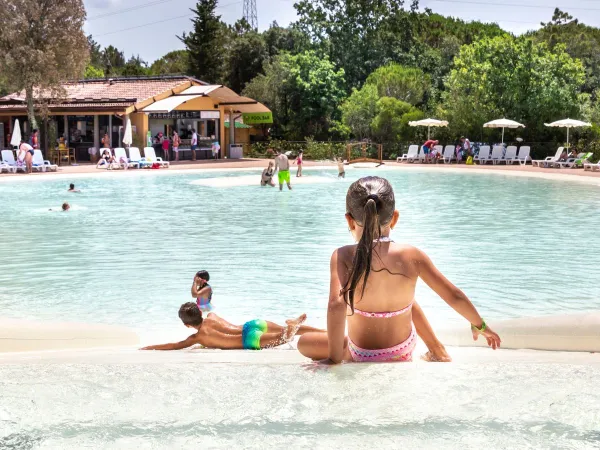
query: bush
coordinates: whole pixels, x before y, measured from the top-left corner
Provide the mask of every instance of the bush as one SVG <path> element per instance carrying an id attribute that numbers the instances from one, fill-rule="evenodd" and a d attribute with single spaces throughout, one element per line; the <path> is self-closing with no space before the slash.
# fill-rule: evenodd
<path id="1" fill-rule="evenodd" d="M 252 158 L 271 158 L 273 155 L 268 152 L 270 148 L 279 150 L 283 153 L 290 152 L 294 157 L 297 156 L 300 150 L 304 150 L 304 158 L 308 160 L 331 160 L 335 157 L 345 157 L 346 151 L 346 142 L 320 142 L 309 139 L 303 142 L 293 141 L 273 140 L 266 142 L 258 142 L 251 144 L 244 156 Z"/>

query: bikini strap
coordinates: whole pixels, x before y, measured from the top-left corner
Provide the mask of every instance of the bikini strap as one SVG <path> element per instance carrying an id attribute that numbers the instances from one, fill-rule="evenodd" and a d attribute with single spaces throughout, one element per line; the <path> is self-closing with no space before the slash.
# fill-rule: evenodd
<path id="1" fill-rule="evenodd" d="M 387 312 L 368 312 L 360 310 L 355 307 L 354 312 L 360 315 L 365 317 L 380 318 L 389 318 L 398 316 L 407 312 L 411 310 L 414 303 L 414 300 L 406 307 L 402 309 L 397 311 Z"/>

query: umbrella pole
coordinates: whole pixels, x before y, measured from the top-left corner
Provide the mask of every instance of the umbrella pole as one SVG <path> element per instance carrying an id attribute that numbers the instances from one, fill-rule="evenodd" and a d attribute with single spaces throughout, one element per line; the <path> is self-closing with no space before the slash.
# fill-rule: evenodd
<path id="1" fill-rule="evenodd" d="M 502 131 L 502 144 L 504 144 L 504 130 L 505 130 L 503 126 Z"/>
<path id="2" fill-rule="evenodd" d="M 569 147 L 569 133 L 570 129 L 571 128 L 567 127 L 567 150 Z"/>
<path id="3" fill-rule="evenodd" d="M 428 126 L 428 140 L 430 140 L 430 126 Z"/>

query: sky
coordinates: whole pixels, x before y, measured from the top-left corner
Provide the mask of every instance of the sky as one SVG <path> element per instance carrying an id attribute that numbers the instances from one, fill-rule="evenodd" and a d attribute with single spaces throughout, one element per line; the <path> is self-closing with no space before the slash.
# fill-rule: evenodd
<path id="1" fill-rule="evenodd" d="M 197 0 L 84 0 L 88 17 L 84 30 L 104 47 L 112 45 L 124 51 L 127 58 L 137 54 L 150 63 L 171 51 L 184 48 L 176 37 L 191 30 L 190 13 L 189 9 L 195 6 Z M 457 17 L 466 21 L 477 20 L 487 22 L 496 22 L 503 28 L 516 34 L 520 34 L 529 30 L 539 28 L 539 24 L 550 20 L 555 7 L 561 8 L 588 25 L 600 27 L 600 0 L 559 0 L 555 2 L 544 0 L 420 0 L 421 9 L 427 7 L 440 14 Z M 274 20 L 284 27 L 297 19 L 294 4 L 294 0 L 257 0 L 259 30 L 265 30 Z M 219 0 L 217 12 L 226 23 L 233 23 L 243 16 L 243 0 Z"/>

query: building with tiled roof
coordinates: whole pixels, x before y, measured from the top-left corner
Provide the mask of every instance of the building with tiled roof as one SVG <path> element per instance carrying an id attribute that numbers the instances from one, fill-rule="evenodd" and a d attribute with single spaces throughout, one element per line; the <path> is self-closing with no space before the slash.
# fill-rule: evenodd
<path id="1" fill-rule="evenodd" d="M 267 122 L 271 116 L 269 109 L 255 100 L 241 96 L 222 85 L 210 85 L 194 78 L 186 76 L 92 79 L 63 83 L 64 94 L 58 98 L 39 92 L 35 93 L 37 103 L 43 103 L 49 112 L 49 120 L 55 122 L 58 135 L 64 137 L 70 147 L 75 148 L 78 158 L 85 159 L 95 153 L 89 149 L 100 149 L 103 136 L 108 135 L 111 147 L 122 147 L 123 128 L 129 118 L 133 126 L 134 144 L 146 146 L 149 136 L 155 136 L 162 132 L 164 136 L 170 136 L 176 130 L 183 140 L 182 151 L 191 143 L 192 129 L 197 131 L 199 148 L 207 148 L 211 142 L 219 141 L 222 149 L 227 149 L 230 143 L 236 143 L 237 126 L 226 132 L 225 123 L 238 119 L 244 114 L 259 114 Z M 10 146 L 10 136 L 17 119 L 25 137 L 32 131 L 28 128 L 25 92 L 18 92 L 0 98 L 0 147 L 5 148 Z M 55 143 L 48 143 L 49 148 Z"/>

